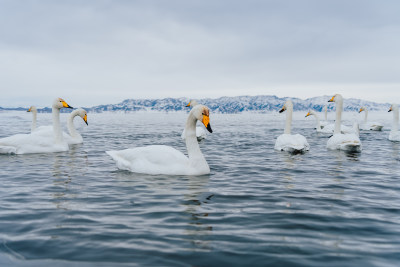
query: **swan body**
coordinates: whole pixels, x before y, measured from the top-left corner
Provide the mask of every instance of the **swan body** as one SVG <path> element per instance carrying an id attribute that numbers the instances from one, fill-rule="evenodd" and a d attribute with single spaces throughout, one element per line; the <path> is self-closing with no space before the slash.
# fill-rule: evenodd
<path id="1" fill-rule="evenodd" d="M 368 109 L 365 107 L 361 107 L 359 111 L 359 113 L 363 112 L 364 110 L 365 114 L 364 121 L 361 126 L 361 129 L 364 130 L 381 131 L 383 127 L 384 126 L 380 123 L 376 122 L 368 122 L 367 118 L 368 116 Z"/>
<path id="2" fill-rule="evenodd" d="M 78 116 L 82 118 L 84 122 L 88 125 L 87 118 L 87 113 L 85 109 L 80 108 L 71 112 L 67 122 L 67 126 L 69 134 L 63 132 L 62 131 L 63 137 L 69 145 L 75 144 L 79 144 L 83 143 L 83 139 L 81 135 L 76 129 L 73 122 L 74 118 Z M 50 126 L 41 126 L 35 130 L 35 134 L 48 137 L 51 136 L 52 132 L 52 127 Z"/>
<path id="3" fill-rule="evenodd" d="M 43 136 L 39 133 L 35 131 L 30 134 L 19 134 L 4 138 L 0 139 L 0 154 L 18 154 L 41 153 L 46 153 L 66 151 L 69 150 L 68 144 L 64 139 L 62 135 L 59 118 L 60 108 L 71 108 L 62 98 L 58 98 L 54 100 L 52 107 L 53 125 L 53 136 Z"/>
<path id="4" fill-rule="evenodd" d="M 343 108 L 343 97 L 339 94 L 334 95 L 328 102 L 336 102 L 336 112 L 335 129 L 332 137 L 330 137 L 327 143 L 327 148 L 331 150 L 341 150 L 351 152 L 361 152 L 362 148 L 361 142 L 357 133 L 358 125 L 359 124 L 355 124 L 354 133 L 341 133 L 341 116 Z"/>
<path id="5" fill-rule="evenodd" d="M 393 112 L 393 119 L 392 128 L 389 135 L 388 139 L 391 141 L 400 142 L 399 122 L 399 108 L 397 104 L 392 104 L 388 112 Z"/>
<path id="6" fill-rule="evenodd" d="M 309 150 L 310 147 L 305 137 L 299 134 L 291 135 L 291 127 L 293 108 L 293 104 L 291 100 L 287 100 L 283 107 L 279 112 L 281 113 L 287 109 L 286 118 L 286 123 L 284 133 L 277 138 L 274 149 L 281 151 L 286 151 L 290 153 L 302 153 Z"/>
<path id="7" fill-rule="evenodd" d="M 196 105 L 189 113 L 185 128 L 185 140 L 188 153 L 188 157 L 181 152 L 169 146 L 159 145 L 155 145 L 128 149 L 116 151 L 106 151 L 106 153 L 112 157 L 119 169 L 126 170 L 133 172 L 150 174 L 154 175 L 158 174 L 175 175 L 201 175 L 210 173 L 210 169 L 200 149 L 196 136 L 196 123 L 198 119 L 203 122 L 209 132 L 212 132 L 209 120 L 209 110 L 206 106 L 200 105 Z"/>
<path id="8" fill-rule="evenodd" d="M 200 141 L 207 138 L 207 133 L 206 128 L 205 128 L 201 126 L 196 126 L 196 136 L 198 141 Z M 196 100 L 190 100 L 186 107 L 193 107 L 199 104 L 198 103 Z M 184 141 L 185 139 L 185 131 L 184 129 L 181 135 L 181 137 Z"/>

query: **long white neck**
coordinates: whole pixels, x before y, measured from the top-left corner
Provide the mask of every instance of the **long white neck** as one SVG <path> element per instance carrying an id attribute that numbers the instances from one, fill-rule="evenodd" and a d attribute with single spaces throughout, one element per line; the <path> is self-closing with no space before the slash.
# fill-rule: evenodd
<path id="1" fill-rule="evenodd" d="M 396 104 L 393 108 L 392 113 L 393 111 L 393 122 L 391 131 L 393 132 L 397 132 L 399 128 L 399 109 L 397 105 Z"/>
<path id="2" fill-rule="evenodd" d="M 193 167 L 199 170 L 208 170 L 209 173 L 209 167 L 201 151 L 197 140 L 196 133 L 196 124 L 197 120 L 193 114 L 190 112 L 188 117 L 185 128 L 185 136 L 186 134 L 185 140 L 188 153 L 189 160 L 189 164 Z"/>
<path id="3" fill-rule="evenodd" d="M 63 142 L 63 138 L 60 123 L 60 109 L 52 107 L 52 111 L 53 127 L 54 139 L 55 143 L 61 143 Z"/>
<path id="4" fill-rule="evenodd" d="M 76 129 L 74 125 L 73 121 L 76 116 L 78 116 L 79 111 L 78 110 L 74 110 L 70 115 L 68 119 L 67 126 L 70 136 L 74 138 L 79 137 L 80 135 Z"/>
<path id="5" fill-rule="evenodd" d="M 337 96 L 335 100 L 336 106 L 336 116 L 335 125 L 334 134 L 338 134 L 341 133 L 341 119 L 343 107 L 343 101 L 342 97 L 338 96 Z"/>
<path id="6" fill-rule="evenodd" d="M 288 106 L 286 112 L 286 121 L 285 125 L 284 134 L 291 134 L 291 128 L 292 118 L 293 108 L 292 106 Z"/>
<path id="7" fill-rule="evenodd" d="M 317 114 L 315 113 L 310 113 L 315 116 L 316 119 L 317 129 L 321 129 L 320 120 Z"/>
<path id="8" fill-rule="evenodd" d="M 324 109 L 325 121 L 327 121 L 328 120 L 327 115 L 328 111 L 327 113 L 327 105 L 325 105 Z"/>
<path id="9" fill-rule="evenodd" d="M 32 132 L 36 129 L 37 115 L 37 111 L 35 110 L 30 111 L 32 112 L 32 117 L 31 132 Z"/>
<path id="10" fill-rule="evenodd" d="M 364 121 L 366 124 L 367 120 L 368 114 L 368 111 L 365 107 L 364 111 L 365 113 Z"/>

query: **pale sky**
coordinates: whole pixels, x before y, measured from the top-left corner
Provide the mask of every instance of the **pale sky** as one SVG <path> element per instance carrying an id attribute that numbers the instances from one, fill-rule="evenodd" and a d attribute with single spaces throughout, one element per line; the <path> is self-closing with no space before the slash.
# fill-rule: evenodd
<path id="1" fill-rule="evenodd" d="M 345 97 L 352 97 L 381 102 L 400 102 L 400 1 L 391 0 L 278 0 L 274 1 L 190 0 L 129 1 L 73 0 L 63 1 L 47 0 L 0 0 L 0 106 L 7 107 L 36 105 L 40 107 L 49 106 L 55 97 L 62 97 L 71 105 L 77 107 L 116 103 L 128 98 L 153 98 L 176 97 L 198 98 L 245 95 L 272 95 L 305 98 L 340 93 Z"/>

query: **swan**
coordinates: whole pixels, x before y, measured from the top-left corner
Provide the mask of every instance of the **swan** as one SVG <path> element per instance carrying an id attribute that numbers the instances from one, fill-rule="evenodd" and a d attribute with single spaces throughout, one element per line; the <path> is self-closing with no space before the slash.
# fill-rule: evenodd
<path id="1" fill-rule="evenodd" d="M 277 138 L 275 145 L 275 150 L 286 151 L 292 153 L 302 153 L 309 150 L 310 147 L 305 137 L 299 134 L 291 135 L 291 127 L 293 108 L 293 104 L 291 100 L 287 100 L 283 107 L 279 112 L 281 113 L 287 110 L 286 117 L 286 123 L 284 133 Z"/>
<path id="2" fill-rule="evenodd" d="M 37 108 L 35 106 L 31 106 L 27 111 L 28 112 L 32 112 L 32 120 L 31 129 L 31 133 L 36 130 L 37 113 Z"/>
<path id="3" fill-rule="evenodd" d="M 343 98 L 340 94 L 336 94 L 327 102 L 335 102 L 336 106 L 336 112 L 335 129 L 332 137 L 330 137 L 327 143 L 327 148 L 333 150 L 342 150 L 352 152 L 361 152 L 362 148 L 361 142 L 357 133 L 358 125 L 357 123 L 354 125 L 355 133 L 341 133 L 341 118 L 343 107 Z"/>
<path id="4" fill-rule="evenodd" d="M 207 138 L 207 133 L 206 129 L 202 126 L 196 126 L 196 136 L 198 141 L 200 141 Z M 193 107 L 199 104 L 198 103 L 196 100 L 190 100 L 186 107 Z M 181 136 L 182 139 L 185 140 L 185 130 L 183 130 Z"/>
<path id="5" fill-rule="evenodd" d="M 87 111 L 81 108 L 80 108 L 71 112 L 67 122 L 67 127 L 69 134 L 68 134 L 64 132 L 62 133 L 64 138 L 69 145 L 75 144 L 79 144 L 83 143 L 83 139 L 79 132 L 76 129 L 73 122 L 74 118 L 78 116 L 82 118 L 84 122 L 88 125 L 87 118 Z M 41 126 L 35 130 L 35 134 L 50 137 L 52 134 L 52 127 L 50 126 Z"/>
<path id="6" fill-rule="evenodd" d="M 400 132 L 398 131 L 399 127 L 399 108 L 397 104 L 392 104 L 388 112 L 392 112 L 393 110 L 393 121 L 392 128 L 389 135 L 388 139 L 391 141 L 400 141 Z"/>
<path id="7" fill-rule="evenodd" d="M 329 124 L 327 117 L 327 105 L 325 105 L 324 108 L 324 121 L 320 121 L 320 123 L 321 129 L 322 129 Z"/>
<path id="8" fill-rule="evenodd" d="M 383 127 L 384 126 L 380 123 L 374 122 L 369 122 L 367 121 L 368 113 L 368 109 L 365 107 L 361 107 L 359 111 L 359 113 L 363 112 L 363 111 L 365 112 L 365 116 L 364 121 L 361 127 L 362 130 L 368 130 L 377 131 L 381 131 Z"/>
<path id="9" fill-rule="evenodd" d="M 106 151 L 106 153 L 112 157 L 119 169 L 127 170 L 132 172 L 150 174 L 154 175 L 158 174 L 173 175 L 201 175 L 210 173 L 210 169 L 201 151 L 197 141 L 195 132 L 197 120 L 201 121 L 206 127 L 211 134 L 212 131 L 209 120 L 209 108 L 199 104 L 192 108 L 188 116 L 185 127 L 186 137 L 186 146 L 188 153 L 188 157 L 181 152 L 169 146 L 161 145 L 154 145 L 143 147 L 139 147 L 116 151 Z"/>
<path id="10" fill-rule="evenodd" d="M 333 129 L 332 131 L 328 126 L 328 128 L 324 127 L 322 127 L 320 120 L 317 113 L 312 110 L 309 110 L 305 117 L 314 116 L 315 116 L 316 120 L 316 130 L 318 133 L 322 133 L 331 134 L 333 133 Z"/>
<path id="11" fill-rule="evenodd" d="M 66 151 L 69 150 L 68 144 L 64 139 L 61 131 L 60 122 L 59 116 L 61 108 L 71 108 L 62 98 L 58 98 L 54 100 L 52 107 L 53 129 L 53 136 L 43 136 L 35 131 L 30 134 L 18 134 L 8 137 L 0 139 L 0 154 L 17 154 L 40 153 L 46 153 Z"/>

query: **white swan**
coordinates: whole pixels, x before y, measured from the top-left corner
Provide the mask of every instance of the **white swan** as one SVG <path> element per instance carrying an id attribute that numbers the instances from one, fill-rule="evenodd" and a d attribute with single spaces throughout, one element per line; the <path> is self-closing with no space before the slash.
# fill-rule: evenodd
<path id="1" fill-rule="evenodd" d="M 361 152 L 362 148 L 361 141 L 356 133 L 341 133 L 341 118 L 343 107 L 343 97 L 339 94 L 334 95 L 328 102 L 335 102 L 336 106 L 336 113 L 335 128 L 333 136 L 329 138 L 327 144 L 327 148 L 333 150 L 342 150 L 352 152 Z M 358 130 L 358 124 L 355 125 L 354 129 Z"/>
<path id="2" fill-rule="evenodd" d="M 392 128 L 389 135 L 388 139 L 391 141 L 400 141 L 399 122 L 399 108 L 397 104 L 392 104 L 388 112 L 393 112 L 393 121 Z"/>
<path id="3" fill-rule="evenodd" d="M 327 105 L 325 105 L 324 108 L 324 121 L 320 121 L 320 123 L 321 129 L 322 129 L 329 124 L 327 117 Z"/>
<path id="4" fill-rule="evenodd" d="M 206 139 L 207 135 L 207 131 L 206 130 L 203 126 L 199 125 L 201 126 L 196 126 L 196 136 L 198 141 L 200 141 L 204 139 Z M 199 104 L 198 103 L 196 100 L 190 100 L 186 107 L 193 107 Z M 182 139 L 185 140 L 185 130 L 183 130 L 181 136 Z"/>
<path id="5" fill-rule="evenodd" d="M 4 138 L 0 139 L 0 154 L 17 154 L 40 153 L 47 153 L 65 151 L 69 150 L 68 144 L 63 138 L 60 125 L 59 114 L 61 108 L 71 108 L 62 98 L 58 98 L 54 100 L 52 107 L 53 127 L 53 136 L 42 136 L 35 131 L 30 134 L 19 134 Z"/>
<path id="6" fill-rule="evenodd" d="M 31 106 L 27 111 L 28 112 L 32 112 L 32 120 L 31 129 L 31 133 L 36 130 L 37 114 L 37 108 L 35 106 Z"/>
<path id="7" fill-rule="evenodd" d="M 77 116 L 81 117 L 86 124 L 87 125 L 88 125 L 87 118 L 87 114 L 86 110 L 80 108 L 71 112 L 67 122 L 67 126 L 69 134 L 68 134 L 64 132 L 62 133 L 64 138 L 67 142 L 69 145 L 74 144 L 78 144 L 83 143 L 83 139 L 79 132 L 76 129 L 73 122 L 74 118 Z M 38 135 L 50 137 L 52 134 L 52 127 L 50 126 L 41 126 L 35 130 L 35 134 Z"/>
<path id="8" fill-rule="evenodd" d="M 281 113 L 287 109 L 286 118 L 286 123 L 284 133 L 277 138 L 275 145 L 275 150 L 286 151 L 292 153 L 302 153 L 309 150 L 310 147 L 305 137 L 299 134 L 291 135 L 291 127 L 293 108 L 293 104 L 291 100 L 287 100 L 283 107 L 279 112 Z"/>
<path id="9" fill-rule="evenodd" d="M 196 136 L 196 124 L 197 120 L 201 121 L 206 127 L 211 134 L 212 130 L 209 121 L 209 109 L 203 105 L 196 105 L 189 113 L 185 128 L 186 136 L 186 145 L 188 153 L 188 157 L 181 152 L 169 146 L 159 145 L 155 145 L 128 149 L 116 151 L 106 151 L 115 161 L 118 168 L 138 173 L 175 175 L 201 175 L 210 173 L 209 167 L 200 149 Z"/>
<path id="10" fill-rule="evenodd" d="M 318 133 L 331 134 L 333 133 L 333 130 L 328 127 L 322 127 L 320 120 L 317 113 L 312 110 L 309 110 L 305 117 L 314 116 L 316 119 L 316 130 Z"/>
<path id="11" fill-rule="evenodd" d="M 363 112 L 364 110 L 365 114 L 364 121 L 361 126 L 360 128 L 363 130 L 381 131 L 383 127 L 384 126 L 380 123 L 376 122 L 369 122 L 367 121 L 368 113 L 368 109 L 365 107 L 361 107 L 359 111 L 359 113 Z"/>

